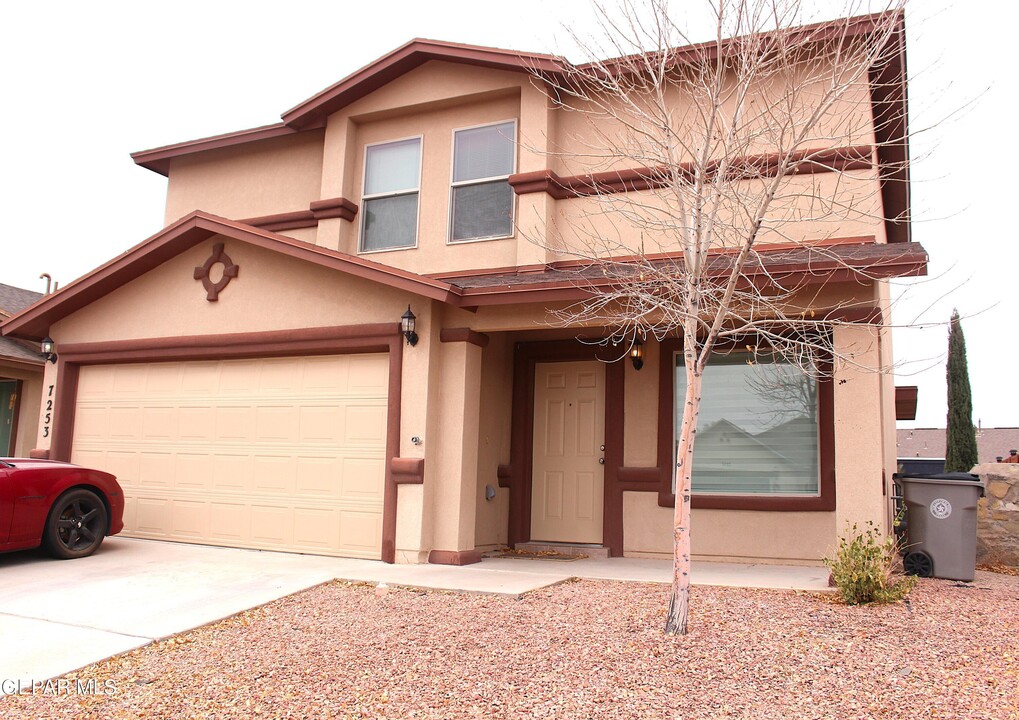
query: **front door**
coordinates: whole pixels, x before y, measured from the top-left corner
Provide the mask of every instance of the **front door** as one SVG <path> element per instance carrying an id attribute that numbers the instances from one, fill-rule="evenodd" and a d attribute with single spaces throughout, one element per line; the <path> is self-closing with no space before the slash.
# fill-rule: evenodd
<path id="1" fill-rule="evenodd" d="M 535 378 L 531 520 L 531 540 L 536 541 L 602 544 L 603 540 L 603 510 L 604 476 L 603 468 L 605 367 L 599 361 L 536 363 Z"/>
<path id="2" fill-rule="evenodd" d="M 18 404 L 17 399 L 18 382 L 13 380 L 1 380 L 0 385 L 0 456 L 8 456 L 13 455 L 13 432 Z"/>

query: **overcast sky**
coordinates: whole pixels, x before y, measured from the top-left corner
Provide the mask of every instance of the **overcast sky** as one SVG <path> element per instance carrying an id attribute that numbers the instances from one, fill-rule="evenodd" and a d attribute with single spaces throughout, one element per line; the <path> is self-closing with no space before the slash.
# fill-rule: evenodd
<path id="1" fill-rule="evenodd" d="M 519 0 L 513 4 L 478 2 L 215 2 L 92 2 L 5 3 L 0 13 L 0 142 L 3 148 L 0 187 L 3 254 L 0 282 L 42 291 L 44 271 L 64 285 L 162 229 L 165 178 L 132 164 L 129 152 L 276 122 L 282 112 L 416 36 L 529 51 L 562 53 L 572 60 L 582 59 L 562 29 L 563 22 L 582 33 L 592 22 L 587 0 Z M 954 305 L 963 314 L 974 399 L 974 419 L 986 426 L 1019 426 L 1019 410 L 1009 383 L 1019 350 L 1019 333 L 1015 330 L 1017 266 L 1012 254 L 1016 223 L 1003 212 L 1019 204 L 1005 160 L 1015 132 L 1014 30 L 1019 24 L 1017 4 L 1002 0 L 916 1 L 907 15 L 913 167 L 914 238 L 930 252 L 930 279 L 914 285 L 896 309 L 895 323 L 945 323 Z M 920 385 L 918 420 L 901 426 L 944 427 L 946 327 L 895 331 L 895 357 L 903 366 L 897 383 Z"/>

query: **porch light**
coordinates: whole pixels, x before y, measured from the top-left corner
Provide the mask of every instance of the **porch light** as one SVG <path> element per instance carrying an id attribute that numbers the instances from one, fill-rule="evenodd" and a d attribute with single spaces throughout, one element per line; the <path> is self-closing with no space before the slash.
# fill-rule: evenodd
<path id="1" fill-rule="evenodd" d="M 411 310 L 410 304 L 401 318 L 401 329 L 403 334 L 406 339 L 408 345 L 415 346 L 418 340 L 418 336 L 415 331 L 416 323 L 416 317 Z"/>
<path id="2" fill-rule="evenodd" d="M 54 351 L 55 343 L 48 335 L 41 341 L 41 353 L 45 359 L 52 363 L 56 363 L 57 359 L 57 355 Z"/>
<path id="3" fill-rule="evenodd" d="M 639 338 L 635 337 L 631 346 L 629 353 L 634 369 L 638 371 L 642 368 L 644 363 L 643 358 L 643 343 Z"/>

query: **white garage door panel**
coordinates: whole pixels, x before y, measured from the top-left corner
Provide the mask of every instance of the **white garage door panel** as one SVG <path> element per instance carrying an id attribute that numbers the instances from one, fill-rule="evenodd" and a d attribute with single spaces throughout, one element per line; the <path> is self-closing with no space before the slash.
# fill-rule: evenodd
<path id="1" fill-rule="evenodd" d="M 126 492 L 125 535 L 140 537 L 373 558 L 380 557 L 387 418 L 388 358 L 381 354 L 364 355 L 85 366 L 80 373 L 71 461 L 107 470 L 117 476 Z"/>

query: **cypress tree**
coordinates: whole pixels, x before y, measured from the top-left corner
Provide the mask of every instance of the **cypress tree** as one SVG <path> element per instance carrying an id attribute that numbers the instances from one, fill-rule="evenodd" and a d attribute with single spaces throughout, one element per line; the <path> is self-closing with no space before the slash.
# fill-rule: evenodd
<path id="1" fill-rule="evenodd" d="M 947 397 L 948 411 L 947 418 L 946 459 L 945 468 L 946 472 L 969 472 L 978 460 L 975 428 L 972 422 L 972 401 L 966 354 L 965 341 L 958 311 L 954 309 L 950 321 L 949 341 L 947 363 Z"/>

